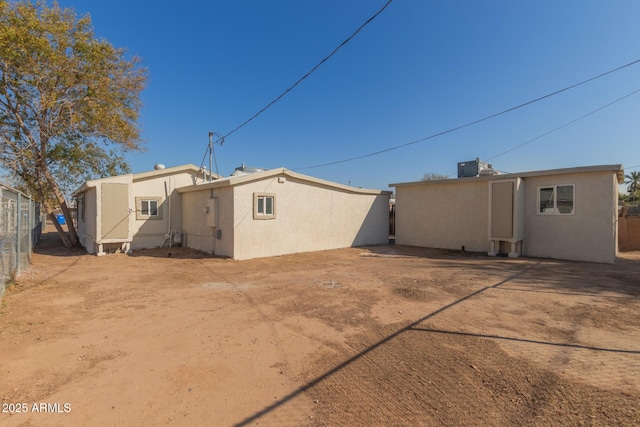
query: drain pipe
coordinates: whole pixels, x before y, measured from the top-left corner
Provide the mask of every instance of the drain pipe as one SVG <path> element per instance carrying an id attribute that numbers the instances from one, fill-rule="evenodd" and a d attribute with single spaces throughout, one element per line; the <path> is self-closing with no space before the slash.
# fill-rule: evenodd
<path id="1" fill-rule="evenodd" d="M 171 178 L 169 178 L 164 182 L 165 192 L 165 199 L 168 204 L 168 217 L 167 232 L 164 237 L 163 241 L 160 247 L 162 248 L 167 240 L 169 240 L 169 248 L 173 247 L 172 246 L 172 242 L 173 238 L 172 239 L 171 222 L 171 199 L 172 201 L 171 192 L 171 187 L 170 182 Z"/>
<path id="2" fill-rule="evenodd" d="M 167 234 L 169 239 L 169 248 L 173 247 L 172 246 L 173 237 L 171 227 L 172 200 L 171 181 L 173 177 L 169 177 L 167 181 L 166 180 L 166 185 L 168 188 L 167 192 L 168 194 L 167 199 L 169 204 L 168 209 L 168 230 Z"/>

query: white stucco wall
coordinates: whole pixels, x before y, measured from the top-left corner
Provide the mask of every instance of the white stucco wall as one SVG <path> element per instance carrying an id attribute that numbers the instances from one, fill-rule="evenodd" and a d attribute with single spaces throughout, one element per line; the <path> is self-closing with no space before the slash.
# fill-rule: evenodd
<path id="1" fill-rule="evenodd" d="M 525 178 L 524 254 L 528 256 L 611 263 L 615 261 L 617 253 L 617 180 L 614 172 L 606 172 L 558 175 Z M 575 203 L 575 215 L 538 215 L 537 194 L 539 186 L 559 185 L 570 184 L 575 185 L 574 199 Z"/>
<path id="2" fill-rule="evenodd" d="M 396 244 L 446 249 L 460 250 L 464 245 L 467 251 L 489 251 L 488 228 L 488 185 L 486 180 L 477 180 L 463 179 L 418 183 L 396 187 Z"/>
<path id="3" fill-rule="evenodd" d="M 388 243 L 388 226 L 389 194 L 366 194 L 356 193 L 290 177 L 281 180 L 276 176 L 262 180 L 234 186 L 234 259 L 243 259 L 339 248 L 345 247 Z M 274 194 L 276 214 L 274 219 L 253 219 L 254 193 Z"/>

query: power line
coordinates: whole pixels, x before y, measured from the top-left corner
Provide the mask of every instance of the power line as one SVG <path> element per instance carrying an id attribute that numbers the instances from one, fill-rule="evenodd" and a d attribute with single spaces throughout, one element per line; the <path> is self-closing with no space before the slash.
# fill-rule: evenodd
<path id="1" fill-rule="evenodd" d="M 365 22 L 353 33 L 346 39 L 328 55 L 323 59 L 309 71 L 272 101 L 248 119 L 228 133 L 223 137 L 226 138 L 246 125 L 265 111 L 277 102 L 297 86 L 319 68 L 324 63 L 355 37 L 361 30 L 385 10 L 393 0 L 388 0 L 387 3 Z"/>
<path id="2" fill-rule="evenodd" d="M 315 165 L 296 168 L 291 170 L 300 170 L 318 168 L 348 162 L 365 158 L 406 147 L 421 142 L 439 137 L 462 129 L 502 115 L 524 107 L 545 99 L 559 94 L 582 85 L 631 66 L 640 62 L 640 59 L 638 59 L 621 66 L 564 88 L 534 99 L 507 109 L 456 127 L 416 140 L 406 143 L 381 150 L 358 156 L 336 161 Z"/>
<path id="3" fill-rule="evenodd" d="M 557 131 L 598 112 L 633 95 L 640 92 L 640 89 L 638 89 L 628 94 L 594 110 L 564 124 L 527 141 L 511 148 L 505 151 L 487 159 L 489 161 L 515 150 Z"/>
<path id="4" fill-rule="evenodd" d="M 217 142 L 225 139 L 243 127 L 263 113 L 296 87 L 320 67 L 324 63 L 340 50 L 344 46 L 349 42 L 367 25 L 379 15 L 390 5 L 393 0 L 388 0 L 379 10 L 360 26 L 336 48 L 328 55 L 324 58 L 309 71 L 300 78 L 292 85 L 259 111 L 222 137 Z M 206 149 L 201 168 L 203 165 L 209 148 Z"/>

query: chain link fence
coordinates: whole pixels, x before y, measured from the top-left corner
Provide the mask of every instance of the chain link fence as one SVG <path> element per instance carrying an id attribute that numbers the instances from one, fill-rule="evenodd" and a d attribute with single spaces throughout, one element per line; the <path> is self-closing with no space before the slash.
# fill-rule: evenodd
<path id="1" fill-rule="evenodd" d="M 18 191 L 0 184 L 0 299 L 4 295 L 6 284 L 12 281 L 30 264 L 32 251 L 40 236 L 44 225 L 44 218 L 40 209 L 40 205 Z"/>

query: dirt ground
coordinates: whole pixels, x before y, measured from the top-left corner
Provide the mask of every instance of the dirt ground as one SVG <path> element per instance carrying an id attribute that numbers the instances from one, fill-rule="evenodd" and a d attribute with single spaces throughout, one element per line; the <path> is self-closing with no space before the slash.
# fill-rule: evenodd
<path id="1" fill-rule="evenodd" d="M 100 425 L 143 426 L 226 426 L 269 425 L 284 426 L 549 425 L 640 426 L 640 252 L 625 253 L 614 266 L 541 259 L 506 259 L 466 253 L 395 246 L 352 248 L 244 261 L 213 258 L 181 248 L 150 250 L 99 257 L 61 248 L 55 235 L 46 235 L 33 257 L 33 264 L 5 294 L 0 311 L 0 426 L 77 426 Z"/>

